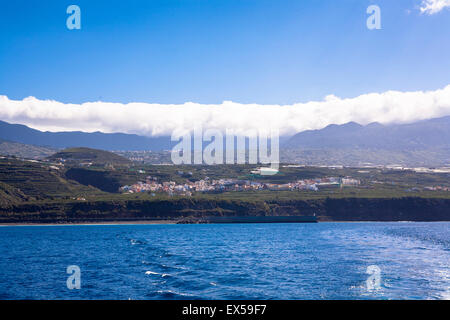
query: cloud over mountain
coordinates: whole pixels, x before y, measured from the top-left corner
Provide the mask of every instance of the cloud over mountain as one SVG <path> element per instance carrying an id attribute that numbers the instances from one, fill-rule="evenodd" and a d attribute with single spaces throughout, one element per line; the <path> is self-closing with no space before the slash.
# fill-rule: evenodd
<path id="1" fill-rule="evenodd" d="M 150 136 L 168 135 L 177 130 L 189 130 L 196 126 L 224 130 L 229 129 L 234 130 L 235 134 L 248 134 L 248 130 L 255 130 L 271 128 L 280 130 L 280 134 L 293 134 L 305 130 L 322 128 L 330 124 L 342 124 L 352 121 L 362 124 L 377 122 L 384 124 L 395 123 L 404 123 L 450 115 L 450 84 L 444 88 L 433 91 L 419 91 L 411 92 L 389 91 L 382 93 L 370 93 L 347 99 L 340 98 L 333 95 L 328 96 L 322 101 L 314 101 L 289 105 L 271 105 L 243 104 L 227 101 L 221 104 L 211 105 L 188 102 L 180 105 L 137 103 L 126 103 L 92 102 L 80 104 L 67 104 L 50 100 L 41 100 L 31 97 L 20 100 L 11 100 L 6 96 L 0 96 L 0 119 L 14 123 L 21 123 L 40 130 L 59 131 L 116 132 L 133 133 Z"/>

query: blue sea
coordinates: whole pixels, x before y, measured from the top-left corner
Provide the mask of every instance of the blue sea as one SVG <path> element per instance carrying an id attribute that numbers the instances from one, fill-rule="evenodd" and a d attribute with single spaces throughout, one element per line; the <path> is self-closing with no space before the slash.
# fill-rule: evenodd
<path id="1" fill-rule="evenodd" d="M 163 225 L 8 226 L 0 227 L 0 299 L 387 299 L 450 299 L 450 223 L 406 223 L 343 223 L 287 224 Z M 72 274 L 67 273 L 67 266 L 79 266 L 79 289 L 68 289 L 67 280 Z"/>

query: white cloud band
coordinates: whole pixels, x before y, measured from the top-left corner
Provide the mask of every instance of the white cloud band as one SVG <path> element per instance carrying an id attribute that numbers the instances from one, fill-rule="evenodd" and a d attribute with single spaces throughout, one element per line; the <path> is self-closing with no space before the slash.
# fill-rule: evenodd
<path id="1" fill-rule="evenodd" d="M 419 9 L 423 13 L 430 15 L 437 13 L 441 11 L 446 8 L 450 7 L 450 0 L 423 0 Z"/>
<path id="2" fill-rule="evenodd" d="M 231 102 L 224 102 L 218 105 L 207 105 L 187 102 L 181 105 L 168 105 L 141 103 L 122 104 L 118 103 L 94 102 L 80 104 L 65 104 L 57 101 L 41 100 L 31 97 L 18 101 L 9 99 L 5 96 L 0 96 L 0 119 L 12 123 L 21 123 L 40 130 L 59 131 L 91 131 L 135 133 L 148 136 L 171 135 L 174 130 L 189 130 L 196 126 L 224 130 L 228 129 L 245 134 L 250 130 L 271 129 L 279 129 L 280 134 L 291 134 L 310 129 L 319 129 L 331 124 L 341 124 L 353 121 L 363 124 L 374 122 L 387 123 L 404 123 L 450 115 L 450 84 L 442 89 L 424 92 L 423 91 L 409 92 L 389 91 L 382 93 L 371 93 L 348 99 L 342 99 L 332 95 L 326 97 L 324 101 L 315 101 L 290 105 L 270 105 L 242 104 Z"/>

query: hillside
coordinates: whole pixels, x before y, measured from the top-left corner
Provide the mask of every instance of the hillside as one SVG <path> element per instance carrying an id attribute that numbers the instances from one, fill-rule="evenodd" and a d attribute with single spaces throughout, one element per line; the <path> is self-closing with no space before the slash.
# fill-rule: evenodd
<path id="1" fill-rule="evenodd" d="M 28 200 L 28 197 L 22 192 L 18 189 L 11 186 L 2 182 L 0 182 L 0 207 L 4 208 L 21 202 L 24 201 Z"/>
<path id="2" fill-rule="evenodd" d="M 63 175 L 63 169 L 56 169 L 48 164 L 40 162 L 24 161 L 13 159 L 0 159 L 0 201 L 7 203 L 12 201 L 50 199 L 56 197 L 69 197 L 87 193 L 98 194 L 100 191 L 91 187 L 87 187 L 74 181 L 67 180 Z"/>
<path id="3" fill-rule="evenodd" d="M 44 161 L 10 159 L 0 159 L 0 223 L 15 222 L 33 222 L 46 223 L 121 220 L 172 219 L 178 220 L 190 217 L 200 218 L 210 215 L 306 215 L 317 214 L 320 220 L 377 221 L 446 221 L 450 220 L 449 173 L 417 173 L 411 170 L 394 170 L 374 168 L 359 168 L 281 167 L 279 175 L 266 177 L 250 175 L 253 166 L 192 166 L 140 165 L 118 166 L 114 169 L 97 166 L 87 168 L 69 164 L 59 165 Z M 180 183 L 210 179 L 250 179 L 254 182 L 277 183 L 286 183 L 298 180 L 332 177 L 350 177 L 360 180 L 361 184 L 355 187 L 319 186 L 319 192 L 306 189 L 286 191 L 261 190 L 213 192 L 196 191 L 191 195 L 169 194 L 163 191 L 126 193 L 118 191 L 119 186 L 128 185 L 147 180 L 150 175 L 152 180 L 162 183 L 169 181 Z"/>
<path id="4" fill-rule="evenodd" d="M 2 140 L 0 138 L 0 155 L 9 156 L 14 156 L 19 158 L 32 159 L 43 159 L 55 153 L 57 150 L 56 148 L 44 147 L 8 141 Z"/>
<path id="5" fill-rule="evenodd" d="M 357 166 L 362 166 L 367 164 L 382 165 L 398 165 L 406 167 L 444 167 L 449 166 L 450 153 L 450 149 L 409 150 L 391 150 L 372 148 L 347 148 L 307 149 L 300 148 L 296 149 L 282 149 L 280 152 L 280 157 L 283 162 L 295 163 L 299 163 L 307 165 L 334 165 Z"/>
<path id="6" fill-rule="evenodd" d="M 94 165 L 127 165 L 131 163 L 131 161 L 123 157 L 108 151 L 94 149 L 88 148 L 81 147 L 77 148 L 71 148 L 63 150 L 52 155 L 47 158 L 48 160 L 57 161 L 71 162 L 76 163 L 90 163 Z"/>
<path id="7" fill-rule="evenodd" d="M 116 171 L 95 169 L 79 168 L 69 168 L 65 174 L 65 178 L 75 181 L 83 185 L 88 186 L 92 186 L 96 188 L 106 192 L 117 193 L 120 187 L 129 184 L 135 183 L 138 179 L 135 173 L 131 173 L 127 171 Z"/>

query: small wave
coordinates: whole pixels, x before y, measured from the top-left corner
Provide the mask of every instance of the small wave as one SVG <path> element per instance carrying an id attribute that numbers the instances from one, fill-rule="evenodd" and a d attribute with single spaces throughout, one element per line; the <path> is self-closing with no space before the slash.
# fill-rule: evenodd
<path id="1" fill-rule="evenodd" d="M 159 275 L 164 278 L 166 277 L 170 277 L 171 275 L 167 273 L 160 273 L 152 271 L 148 270 L 150 271 L 146 271 L 145 274 L 148 275 Z"/>
<path id="2" fill-rule="evenodd" d="M 185 293 L 182 293 L 171 290 L 158 290 L 157 293 L 161 295 L 165 298 L 173 298 L 178 296 L 183 297 L 192 297 L 193 295 Z"/>
<path id="3" fill-rule="evenodd" d="M 148 275 L 159 275 L 159 273 L 151 271 L 146 271 L 145 274 Z"/>

